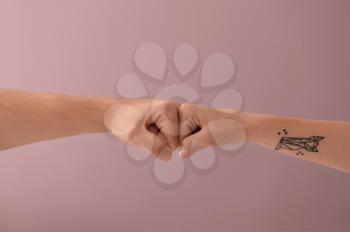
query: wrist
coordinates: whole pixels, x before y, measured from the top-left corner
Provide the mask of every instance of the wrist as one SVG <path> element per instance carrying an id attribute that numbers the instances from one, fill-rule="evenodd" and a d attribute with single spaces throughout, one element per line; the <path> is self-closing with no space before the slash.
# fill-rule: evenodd
<path id="1" fill-rule="evenodd" d="M 106 132 L 109 130 L 105 127 L 104 120 L 104 115 L 109 107 L 120 102 L 119 100 L 111 98 L 95 97 L 78 97 L 79 113 L 80 117 L 83 121 L 81 125 L 83 126 L 85 132 L 90 133 Z"/>
<path id="2" fill-rule="evenodd" d="M 245 112 L 238 112 L 233 115 L 234 119 L 238 121 L 245 129 L 247 140 L 249 142 L 253 142 L 255 143 L 259 141 L 265 130 L 267 117 L 264 115 L 257 114 Z"/>

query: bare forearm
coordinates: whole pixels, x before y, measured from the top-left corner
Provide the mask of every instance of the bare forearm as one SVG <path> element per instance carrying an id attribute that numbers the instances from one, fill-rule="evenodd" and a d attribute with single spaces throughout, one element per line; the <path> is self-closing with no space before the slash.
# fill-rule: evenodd
<path id="1" fill-rule="evenodd" d="M 248 131 L 249 141 L 277 151 L 289 155 L 334 168 L 340 170 L 350 172 L 350 122 L 313 120 L 267 115 L 262 115 L 247 113 L 242 113 Z"/>
<path id="2" fill-rule="evenodd" d="M 111 105 L 116 103 L 115 99 L 102 98 L 98 97 L 76 97 L 52 94 L 41 94 L 18 91 L 10 90 L 0 90 L 0 149 L 5 149 L 22 145 L 39 141 L 75 135 L 85 133 L 103 132 L 106 130 L 103 124 L 103 115 L 105 110 Z"/>

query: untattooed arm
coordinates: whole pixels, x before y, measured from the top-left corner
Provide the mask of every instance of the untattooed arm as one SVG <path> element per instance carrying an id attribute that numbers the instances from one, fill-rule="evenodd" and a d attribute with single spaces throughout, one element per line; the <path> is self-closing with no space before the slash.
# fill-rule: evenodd
<path id="1" fill-rule="evenodd" d="M 119 100 L 111 98 L 95 97 L 83 97 L 69 96 L 54 94 L 34 93 L 11 90 L 0 90 L 0 150 L 3 150 L 40 141 L 88 133 L 112 132 L 116 137 L 126 143 L 133 144 L 158 157 L 166 160 L 171 158 L 171 153 L 178 145 L 178 105 L 174 103 L 165 101 L 141 100 Z"/>
<path id="2" fill-rule="evenodd" d="M 11 90 L 0 90 L 0 149 L 2 150 L 39 141 L 64 137 L 86 133 L 107 132 L 103 124 L 103 117 L 104 111 L 116 100 L 94 97 L 76 97 L 53 94 L 35 93 Z"/>

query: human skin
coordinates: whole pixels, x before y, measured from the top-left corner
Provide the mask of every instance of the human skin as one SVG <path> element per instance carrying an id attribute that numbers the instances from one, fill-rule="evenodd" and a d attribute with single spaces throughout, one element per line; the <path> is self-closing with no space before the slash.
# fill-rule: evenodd
<path id="1" fill-rule="evenodd" d="M 137 146 L 158 158 L 165 160 L 171 159 L 173 151 L 178 147 L 179 138 L 178 113 L 180 104 L 170 101 L 150 100 L 144 99 L 142 100 L 128 100 L 120 101 L 107 109 L 104 114 L 104 124 L 107 129 L 123 142 Z"/>
<path id="2" fill-rule="evenodd" d="M 148 100 L 124 100 L 100 97 L 76 97 L 54 94 L 33 93 L 11 90 L 0 90 L 0 150 L 7 149 L 40 141 L 88 133 L 97 133 L 112 132 L 120 141 L 138 146 L 158 158 L 169 161 L 174 150 L 180 145 L 181 149 L 180 154 L 184 160 L 199 150 L 208 146 L 212 146 L 245 142 L 255 143 L 284 154 L 296 157 L 340 170 L 350 172 L 350 122 L 344 122 L 313 120 L 256 114 L 231 110 L 221 110 L 185 103 L 181 105 L 170 101 Z M 246 135 L 242 137 L 242 129 Z"/>
<path id="3" fill-rule="evenodd" d="M 180 130 L 180 144 L 182 148 L 180 155 L 185 159 L 197 151 L 208 146 L 214 146 L 220 144 L 244 142 L 243 140 L 260 145 L 269 149 L 276 150 L 280 153 L 295 157 L 346 172 L 350 172 L 350 122 L 315 120 L 249 113 L 232 110 L 219 110 L 186 103 L 181 105 L 179 110 Z M 313 136 L 319 139 L 318 144 L 309 143 L 305 140 Z M 239 125 L 243 126 L 247 136 L 236 136 L 242 132 Z M 309 144 L 315 145 L 313 150 L 307 146 Z M 214 124 L 214 129 L 210 128 L 210 124 Z"/>
<path id="4" fill-rule="evenodd" d="M 53 139 L 88 133 L 100 133 L 112 131 L 117 131 L 123 128 L 111 128 L 107 126 L 119 126 L 114 124 L 109 125 L 105 123 L 106 116 L 112 115 L 117 119 L 123 120 L 122 125 L 131 125 L 132 129 L 125 134 L 114 134 L 121 140 L 126 143 L 130 143 L 138 146 L 157 157 L 164 160 L 170 159 L 172 151 L 178 147 L 178 104 L 166 101 L 142 100 L 120 100 L 111 98 L 97 97 L 77 97 L 54 94 L 33 93 L 13 90 L 0 90 L 0 150 L 3 150 L 15 147 L 40 141 Z M 111 106 L 129 106 L 128 116 L 124 118 L 124 114 L 115 115 L 115 109 Z M 142 117 L 136 118 L 135 119 L 135 112 Z"/>

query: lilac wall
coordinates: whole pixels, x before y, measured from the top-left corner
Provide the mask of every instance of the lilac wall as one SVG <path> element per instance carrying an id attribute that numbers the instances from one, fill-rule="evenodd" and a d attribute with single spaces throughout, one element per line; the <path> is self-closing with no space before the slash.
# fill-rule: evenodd
<path id="1" fill-rule="evenodd" d="M 334 120 L 350 120 L 350 74 L 350 1 L 344 0 L 235 0 L 218 1 L 188 0 L 171 1 L 155 0 L 146 1 L 118 0 L 48 0 L 0 0 L 0 88 L 12 88 L 79 95 L 113 95 L 113 85 L 117 76 L 133 70 L 131 59 L 134 50 L 142 41 L 153 40 L 162 44 L 169 54 L 180 42 L 194 43 L 204 57 L 215 51 L 223 51 L 232 55 L 237 63 L 238 71 L 234 86 L 245 95 L 245 111 Z M 221 157 L 215 170 L 206 176 L 188 171 L 186 181 L 180 186 L 170 190 L 161 188 L 152 182 L 150 168 L 130 165 L 123 153 L 122 144 L 102 135 L 85 135 L 29 145 L 0 153 L 0 232 L 153 231 L 225 231 L 350 230 L 350 175 L 275 153 L 250 144 L 239 157 Z"/>

